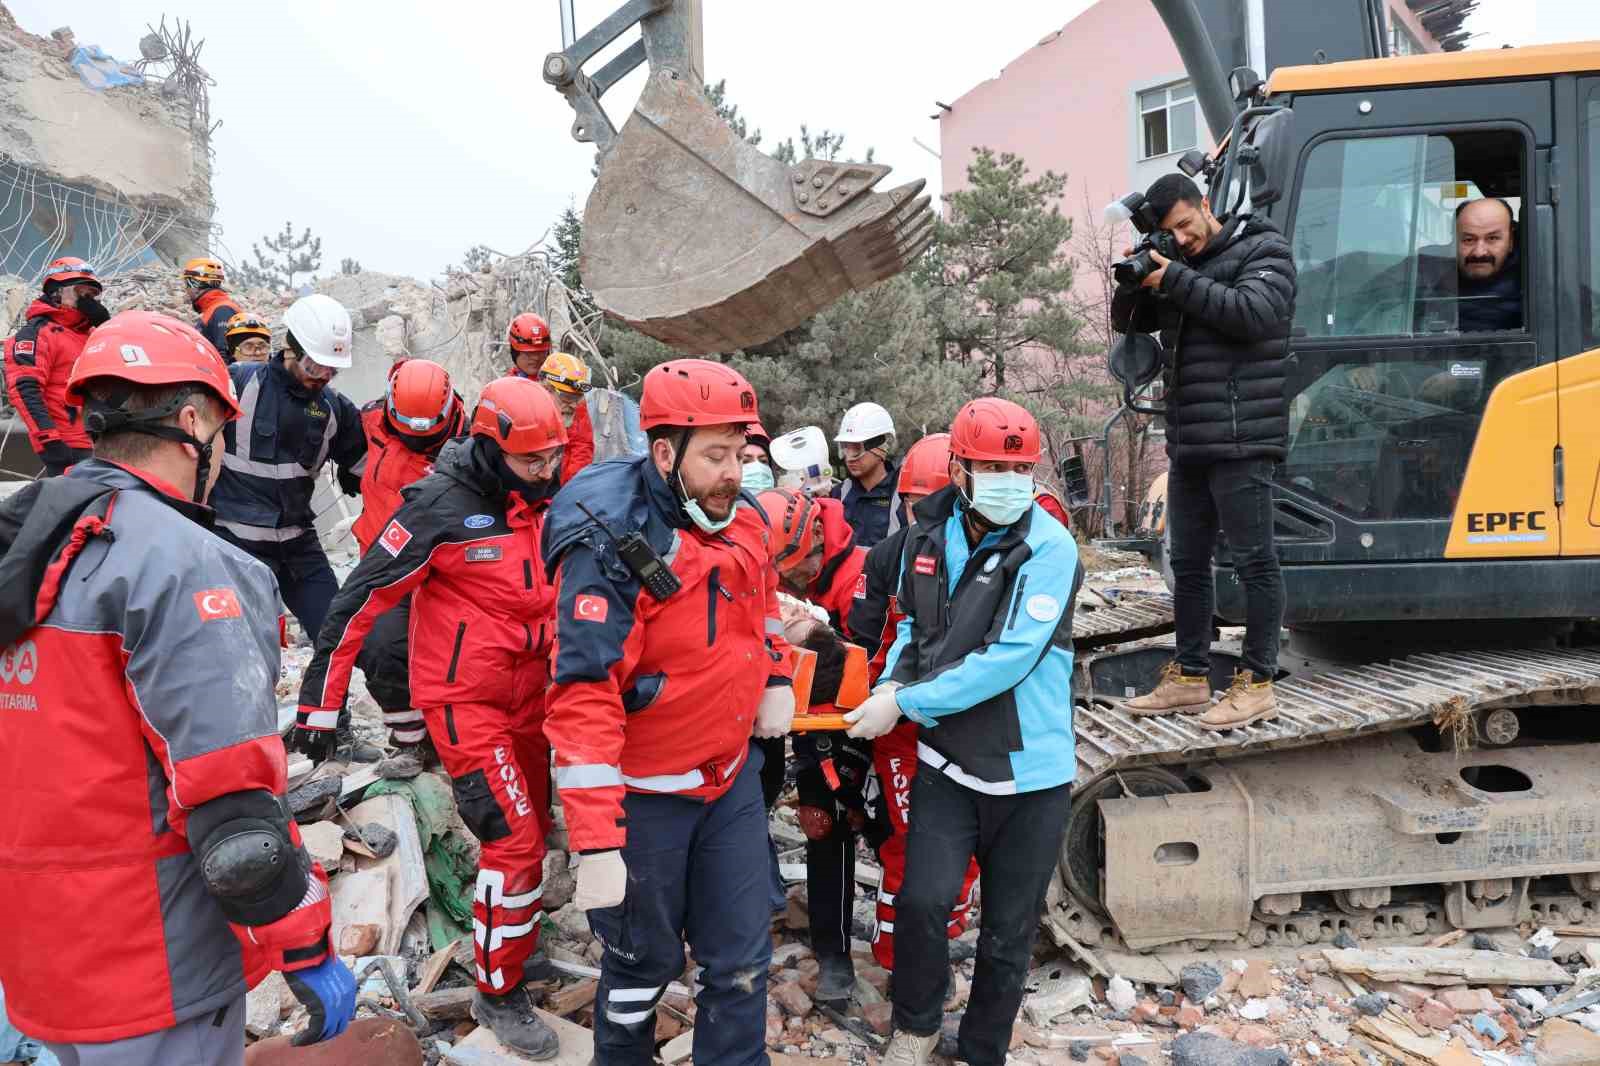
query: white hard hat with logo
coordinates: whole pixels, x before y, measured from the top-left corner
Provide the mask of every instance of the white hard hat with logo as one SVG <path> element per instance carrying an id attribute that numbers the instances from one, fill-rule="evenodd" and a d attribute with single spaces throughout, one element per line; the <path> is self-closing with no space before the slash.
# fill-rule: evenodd
<path id="1" fill-rule="evenodd" d="M 848 409 L 841 420 L 838 432 L 834 438 L 836 443 L 862 443 L 883 436 L 893 436 L 895 432 L 893 421 L 888 411 L 878 403 L 864 402 L 855 405 Z"/>
<path id="2" fill-rule="evenodd" d="M 336 369 L 351 368 L 353 335 L 351 317 L 343 305 L 327 295 L 314 293 L 296 300 L 284 314 L 283 324 L 303 354 L 321 366 Z"/>

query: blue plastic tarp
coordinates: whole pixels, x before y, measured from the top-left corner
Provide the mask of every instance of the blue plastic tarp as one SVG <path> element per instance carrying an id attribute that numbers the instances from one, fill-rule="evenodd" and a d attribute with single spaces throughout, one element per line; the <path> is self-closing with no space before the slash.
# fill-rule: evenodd
<path id="1" fill-rule="evenodd" d="M 78 46 L 69 57 L 69 62 L 77 72 L 85 85 L 97 91 L 113 87 L 144 84 L 143 76 L 125 66 L 106 53 L 98 46 Z"/>

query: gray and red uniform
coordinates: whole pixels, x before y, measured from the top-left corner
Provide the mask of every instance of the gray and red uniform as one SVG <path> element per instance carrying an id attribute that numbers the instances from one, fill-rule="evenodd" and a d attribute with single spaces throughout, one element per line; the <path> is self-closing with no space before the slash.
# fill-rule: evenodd
<path id="1" fill-rule="evenodd" d="M 301 728 L 333 730 L 346 698 L 351 671 L 374 622 L 410 593 L 409 678 L 412 698 L 451 779 L 461 818 L 483 844 L 473 907 L 478 988 L 502 994 L 522 981 L 524 964 L 537 945 L 546 833 L 551 829 L 549 747 L 542 731 L 555 598 L 538 555 L 546 499 L 528 502 L 503 488 L 485 437 L 468 437 L 445 444 L 430 474 L 403 490 L 404 501 L 333 600 L 314 658 L 303 676 L 298 717 Z"/>
<path id="2" fill-rule="evenodd" d="M 11 1021 L 30 1036 L 60 1045 L 139 1039 L 210 1015 L 221 1020 L 268 971 L 309 969 L 327 958 L 330 911 L 326 878 L 306 853 L 283 801 L 287 760 L 277 732 L 277 588 L 266 567 L 206 531 L 207 510 L 180 498 L 175 489 L 103 460 L 89 460 L 65 476 L 32 483 L 0 507 L 0 781 L 0 858 L 7 900 L 0 910 L 0 976 Z M 242 867 L 227 854 L 240 841 L 247 842 L 255 867 Z"/>
<path id="3" fill-rule="evenodd" d="M 83 312 L 35 299 L 27 309 L 24 325 L 4 345 L 4 375 L 7 397 L 25 424 L 33 451 L 44 458 L 49 448 L 63 460 L 87 458 L 93 445 L 75 409 L 64 399 L 69 376 L 92 327 Z"/>

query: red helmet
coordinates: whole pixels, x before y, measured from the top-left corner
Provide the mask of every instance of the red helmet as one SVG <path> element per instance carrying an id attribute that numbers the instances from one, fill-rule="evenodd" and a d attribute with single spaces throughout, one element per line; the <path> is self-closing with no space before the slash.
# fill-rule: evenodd
<path id="1" fill-rule="evenodd" d="M 75 257 L 62 257 L 52 261 L 47 267 L 42 284 L 47 288 L 74 283 L 87 282 L 97 286 L 101 284 L 93 266 L 83 259 Z"/>
<path id="2" fill-rule="evenodd" d="M 513 351 L 542 355 L 548 354 L 552 347 L 551 331 L 545 320 L 536 313 L 525 312 L 513 318 L 508 331 L 508 344 Z"/>
<path id="3" fill-rule="evenodd" d="M 805 494 L 784 489 L 772 489 L 761 492 L 756 498 L 766 515 L 775 535 L 772 542 L 773 563 L 780 572 L 788 571 L 806 559 L 813 549 L 820 510 L 817 501 Z"/>
<path id="4" fill-rule="evenodd" d="M 1041 438 L 1036 420 L 1021 405 L 996 397 L 984 397 L 967 402 L 958 413 L 952 423 L 950 433 L 950 449 L 953 456 L 971 461 L 1038 462 L 1042 455 Z"/>
<path id="5" fill-rule="evenodd" d="M 902 460 L 896 490 L 902 495 L 928 495 L 949 485 L 950 436 L 947 432 L 926 435 L 912 445 Z"/>
<path id="6" fill-rule="evenodd" d="M 440 365 L 427 359 L 408 359 L 395 364 L 390 372 L 386 396 L 386 414 L 388 423 L 401 434 L 416 437 L 424 437 L 434 435 L 451 420 L 455 403 L 455 397 L 448 372 Z"/>
<path id="7" fill-rule="evenodd" d="M 765 450 L 770 450 L 771 436 L 764 428 L 759 421 L 751 421 L 746 428 L 746 442 L 757 444 Z"/>
<path id="8" fill-rule="evenodd" d="M 693 427 L 734 424 L 747 425 L 760 423 L 755 390 L 739 372 L 721 363 L 699 359 L 679 359 L 656 365 L 645 374 L 640 409 L 640 429 L 648 430 L 658 426 Z"/>
<path id="9" fill-rule="evenodd" d="M 515 455 L 526 455 L 567 443 L 567 432 L 554 400 L 543 387 L 530 379 L 507 376 L 493 380 L 483 389 L 472 417 L 470 435 L 485 436 L 497 441 L 503 452 Z"/>
<path id="10" fill-rule="evenodd" d="M 90 382 L 113 378 L 140 387 L 194 383 L 208 388 L 223 405 L 229 420 L 239 417 L 236 391 L 223 360 L 211 343 L 190 325 L 153 311 L 133 310 L 118 313 L 90 333 L 70 375 L 66 395 L 69 405 L 90 408 L 84 389 Z"/>
<path id="11" fill-rule="evenodd" d="M 1061 500 L 1051 489 L 1042 485 L 1036 485 L 1035 492 L 1035 501 L 1041 508 L 1054 517 L 1065 527 L 1070 530 L 1071 526 L 1070 514 Z"/>

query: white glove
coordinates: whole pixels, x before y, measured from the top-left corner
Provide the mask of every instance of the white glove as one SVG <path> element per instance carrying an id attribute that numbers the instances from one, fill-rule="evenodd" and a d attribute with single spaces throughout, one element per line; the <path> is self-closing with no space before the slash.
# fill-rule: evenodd
<path id="1" fill-rule="evenodd" d="M 766 688 L 758 705 L 753 734 L 759 738 L 775 738 L 787 734 L 791 727 L 795 712 L 795 701 L 793 689 L 787 685 Z"/>
<path id="2" fill-rule="evenodd" d="M 572 901 L 583 911 L 617 906 L 623 902 L 626 893 L 628 877 L 625 863 L 619 850 L 608 850 L 579 856 L 576 877 L 576 890 Z"/>
<path id="3" fill-rule="evenodd" d="M 873 739 L 886 734 L 894 728 L 901 715 L 896 699 L 896 687 L 882 686 L 875 691 L 858 707 L 844 715 L 844 719 L 851 724 L 846 734 L 853 738 Z"/>

